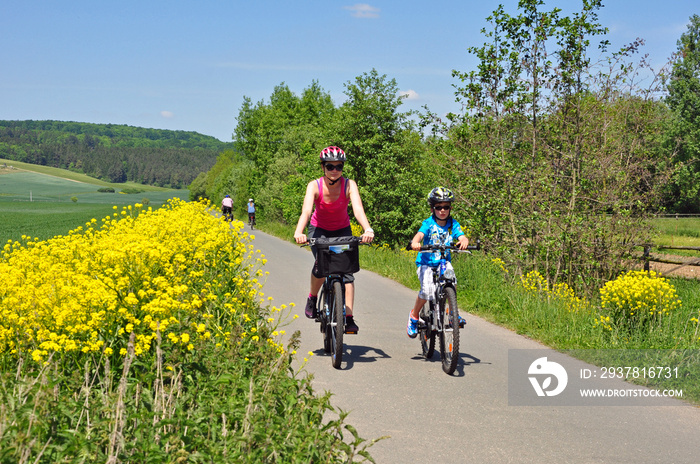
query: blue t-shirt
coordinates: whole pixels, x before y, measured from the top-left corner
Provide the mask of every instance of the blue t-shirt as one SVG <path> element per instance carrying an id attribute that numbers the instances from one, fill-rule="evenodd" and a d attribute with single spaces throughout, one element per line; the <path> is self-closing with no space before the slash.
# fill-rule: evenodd
<path id="1" fill-rule="evenodd" d="M 255 208 L 254 203 L 250 202 L 248 204 L 248 213 L 255 213 Z"/>
<path id="2" fill-rule="evenodd" d="M 447 220 L 445 227 L 438 225 L 433 216 L 423 221 L 423 222 L 418 232 L 424 233 L 423 245 L 429 245 L 450 244 L 461 236 L 465 235 L 459 223 L 451 217 Z M 416 265 L 422 265 L 437 266 L 440 258 L 440 251 L 433 253 L 429 253 L 425 252 L 419 253 L 416 259 Z M 451 255 L 448 250 L 447 255 L 448 262 L 451 259 Z"/>

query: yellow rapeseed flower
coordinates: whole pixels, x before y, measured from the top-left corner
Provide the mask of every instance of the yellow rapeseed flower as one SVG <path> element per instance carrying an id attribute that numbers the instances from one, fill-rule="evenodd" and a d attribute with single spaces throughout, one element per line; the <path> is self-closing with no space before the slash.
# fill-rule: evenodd
<path id="1" fill-rule="evenodd" d="M 134 354 L 138 355 L 149 352 L 159 333 L 168 333 L 162 343 L 185 343 L 190 350 L 188 330 L 193 330 L 205 340 L 218 331 L 216 325 L 230 327 L 234 320 L 239 324 L 250 324 L 251 318 L 246 314 L 245 321 L 239 318 L 240 308 L 252 308 L 259 285 L 246 278 L 256 272 L 252 267 L 254 260 L 248 250 L 248 237 L 241 232 L 242 225 L 231 228 L 210 214 L 205 204 L 174 199 L 161 209 L 144 211 L 140 205 L 124 209 L 113 218 L 94 220 L 63 235 L 44 241 L 23 236 L 23 242 L 7 242 L 0 257 L 0 273 L 3 277 L 3 285 L 0 289 L 0 354 L 30 353 L 34 362 L 43 363 L 51 353 L 86 353 L 101 352 L 108 356 L 116 352 L 125 357 L 129 335 L 135 334 Z"/>

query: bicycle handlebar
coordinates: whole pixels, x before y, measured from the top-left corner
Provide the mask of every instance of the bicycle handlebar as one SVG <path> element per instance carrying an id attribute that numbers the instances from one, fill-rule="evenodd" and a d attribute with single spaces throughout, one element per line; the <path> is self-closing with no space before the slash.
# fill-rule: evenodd
<path id="1" fill-rule="evenodd" d="M 439 244 L 441 245 L 425 245 L 421 246 L 419 252 L 432 251 L 437 251 L 448 250 L 458 252 L 467 252 L 470 250 L 480 250 L 481 248 L 480 240 L 477 240 L 477 245 L 468 245 L 465 250 L 460 249 L 460 248 L 453 245 Z M 406 247 L 406 251 L 419 251 L 413 249 L 410 242 Z"/>
<path id="2" fill-rule="evenodd" d="M 359 245 L 370 245 L 370 243 L 364 243 L 361 241 L 361 237 L 357 236 L 348 236 L 344 237 L 332 237 L 335 238 L 341 238 L 356 242 Z M 326 237 L 317 237 L 319 238 L 309 237 L 311 238 L 307 238 L 307 242 L 303 244 L 300 244 L 300 247 L 313 246 L 315 245 L 317 240 L 320 238 L 328 238 Z"/>

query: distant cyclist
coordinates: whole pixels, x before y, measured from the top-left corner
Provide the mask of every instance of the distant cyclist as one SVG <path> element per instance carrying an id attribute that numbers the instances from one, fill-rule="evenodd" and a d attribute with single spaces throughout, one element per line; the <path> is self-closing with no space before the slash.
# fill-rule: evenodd
<path id="1" fill-rule="evenodd" d="M 255 205 L 252 198 L 248 199 L 247 209 L 249 221 L 249 225 L 254 225 L 255 223 L 255 214 L 256 210 Z"/>
<path id="2" fill-rule="evenodd" d="M 307 235 L 303 232 L 308 223 L 308 236 L 313 238 L 324 237 L 340 237 L 352 235 L 348 210 L 349 203 L 351 203 L 354 217 L 363 228 L 362 242 L 369 243 L 374 239 L 374 232 L 369 223 L 364 210 L 356 182 L 341 176 L 347 156 L 343 150 L 335 146 L 328 146 L 320 152 L 320 160 L 324 175 L 320 178 L 312 181 L 307 186 L 301 214 L 294 235 L 296 242 L 300 244 L 307 243 Z M 348 333 L 355 333 L 359 330 L 353 316 L 354 276 L 349 274 L 345 276 L 346 302 L 346 319 L 345 326 Z M 312 270 L 310 290 L 305 310 L 306 317 L 315 318 L 317 296 L 325 279 L 319 275 L 316 264 Z M 311 247 L 315 257 L 317 248 Z"/>
<path id="3" fill-rule="evenodd" d="M 232 213 L 233 200 L 230 196 L 227 193 L 222 201 L 222 212 L 224 216 L 227 220 L 230 220 Z"/>

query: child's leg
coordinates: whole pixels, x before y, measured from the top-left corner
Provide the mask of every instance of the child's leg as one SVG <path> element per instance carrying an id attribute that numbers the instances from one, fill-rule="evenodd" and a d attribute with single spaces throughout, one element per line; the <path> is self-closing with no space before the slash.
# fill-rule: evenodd
<path id="1" fill-rule="evenodd" d="M 411 317 L 414 319 L 419 319 L 419 314 L 420 310 L 424 305 L 427 301 L 419 296 L 417 296 L 416 301 L 414 307 L 411 312 Z"/>
<path id="2" fill-rule="evenodd" d="M 411 312 L 411 317 L 414 319 L 418 319 L 420 310 L 427 301 L 428 299 L 432 299 L 433 289 L 433 271 L 431 267 L 424 265 L 417 266 L 417 274 L 421 284 L 421 288 L 416 299 L 414 307 Z"/>

